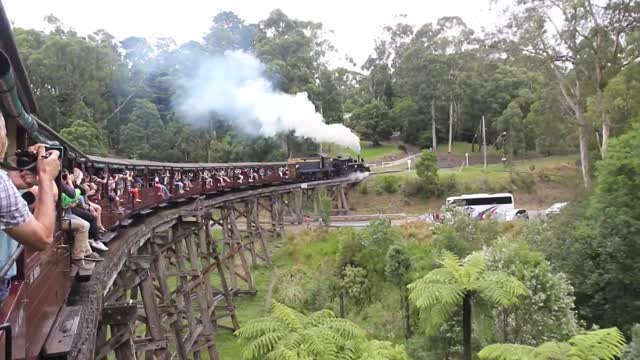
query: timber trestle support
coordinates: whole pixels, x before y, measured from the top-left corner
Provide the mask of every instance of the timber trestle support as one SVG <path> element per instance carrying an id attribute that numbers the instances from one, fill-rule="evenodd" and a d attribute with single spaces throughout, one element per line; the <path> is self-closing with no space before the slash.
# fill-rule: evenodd
<path id="1" fill-rule="evenodd" d="M 90 282 L 79 285 L 69 302 L 82 304 L 84 314 L 81 331 L 76 335 L 69 359 L 100 359 L 115 358 L 119 360 L 152 359 L 219 359 L 216 338 L 220 331 L 236 331 L 240 326 L 233 301 L 235 296 L 256 295 L 257 289 L 251 270 L 257 266 L 271 266 L 270 239 L 283 239 L 285 223 L 302 223 L 305 215 L 317 209 L 321 191 L 331 197 L 337 213 L 345 213 L 348 209 L 346 194 L 349 185 L 339 181 L 324 181 L 312 187 L 298 184 L 248 191 L 211 198 L 202 197 L 185 206 L 165 209 L 135 225 L 122 230 L 117 239 L 110 243 L 110 250 L 105 256 L 105 261 L 97 266 Z"/>

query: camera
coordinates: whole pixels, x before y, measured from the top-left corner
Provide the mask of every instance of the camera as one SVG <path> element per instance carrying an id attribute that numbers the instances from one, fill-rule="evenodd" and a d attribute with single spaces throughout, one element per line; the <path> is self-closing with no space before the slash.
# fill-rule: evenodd
<path id="1" fill-rule="evenodd" d="M 22 150 L 17 150 L 15 153 L 16 160 L 15 163 L 17 169 L 23 171 L 29 171 L 36 174 L 37 169 L 36 167 L 38 159 L 38 156 L 36 152 L 28 149 L 24 149 Z M 60 152 L 60 159 L 63 155 L 63 148 L 60 146 L 46 146 L 45 148 L 47 152 L 54 150 Z"/>

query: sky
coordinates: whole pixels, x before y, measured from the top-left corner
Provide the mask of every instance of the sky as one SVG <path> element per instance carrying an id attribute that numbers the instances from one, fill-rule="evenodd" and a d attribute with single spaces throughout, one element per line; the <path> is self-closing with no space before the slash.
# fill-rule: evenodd
<path id="1" fill-rule="evenodd" d="M 172 37 L 180 44 L 190 40 L 200 40 L 211 24 L 213 16 L 221 11 L 229 10 L 234 12 L 248 23 L 253 23 L 266 18 L 273 9 L 280 8 L 291 18 L 322 22 L 326 30 L 333 31 L 328 37 L 338 51 L 337 55 L 333 53 L 331 62 L 339 64 L 346 54 L 353 58 L 360 66 L 372 51 L 375 38 L 381 34 L 383 26 L 398 23 L 400 13 L 408 16 L 402 21 L 417 26 L 434 21 L 443 16 L 460 16 L 469 26 L 479 32 L 483 26 L 490 29 L 499 21 L 499 10 L 491 6 L 491 0 L 326 0 L 322 1 L 286 0 L 184 0 L 177 1 L 161 0 L 2 0 L 9 19 L 15 26 L 45 30 L 48 26 L 43 20 L 45 15 L 52 14 L 59 18 L 66 27 L 70 27 L 83 35 L 103 28 L 120 40 L 128 36 L 159 37 Z"/>

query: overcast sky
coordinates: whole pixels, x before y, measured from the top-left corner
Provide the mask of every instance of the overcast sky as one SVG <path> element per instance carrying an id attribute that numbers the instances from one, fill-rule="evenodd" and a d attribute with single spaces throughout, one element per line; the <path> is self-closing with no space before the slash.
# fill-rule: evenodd
<path id="1" fill-rule="evenodd" d="M 417 25 L 432 22 L 443 16 L 460 16 L 471 27 L 478 30 L 482 27 L 492 28 L 497 21 L 497 9 L 491 7 L 491 0 L 328 0 L 321 1 L 287 0 L 184 0 L 177 1 L 161 0 L 2 0 L 9 19 L 16 26 L 28 28 L 47 29 L 43 19 L 45 15 L 52 14 L 61 19 L 65 26 L 73 28 L 81 34 L 90 33 L 97 29 L 105 29 L 120 39 L 128 36 L 161 37 L 173 37 L 179 44 L 191 40 L 200 40 L 211 24 L 212 17 L 220 11 L 231 10 L 250 23 L 266 18 L 271 10 L 279 8 L 292 18 L 322 22 L 326 29 L 334 32 L 330 39 L 341 55 L 349 55 L 361 64 L 372 51 L 374 39 L 380 35 L 383 26 L 397 23 L 397 14 L 407 14 L 406 23 Z"/>

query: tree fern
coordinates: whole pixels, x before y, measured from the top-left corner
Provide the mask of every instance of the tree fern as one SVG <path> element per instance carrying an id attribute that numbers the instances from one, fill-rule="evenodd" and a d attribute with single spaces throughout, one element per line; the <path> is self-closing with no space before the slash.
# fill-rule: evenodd
<path id="1" fill-rule="evenodd" d="M 485 347 L 478 355 L 480 359 L 485 360 L 603 360 L 613 360 L 622 353 L 625 343 L 624 337 L 620 331 L 616 328 L 611 328 L 591 331 L 584 334 L 574 336 L 566 342 L 547 342 L 537 347 L 533 347 L 514 344 L 495 344 Z"/>
<path id="2" fill-rule="evenodd" d="M 478 252 L 472 254 L 462 260 L 452 253 L 445 251 L 440 260 L 442 267 L 431 271 L 422 278 L 408 285 L 410 292 L 409 299 L 427 314 L 427 332 L 434 335 L 446 320 L 452 316 L 457 306 L 463 305 L 463 320 L 471 318 L 471 302 L 474 297 L 481 297 L 485 302 L 502 307 L 516 303 L 519 296 L 527 294 L 527 288 L 516 279 L 502 272 L 487 271 L 487 264 L 483 254 Z M 463 323 L 464 335 L 465 359 L 471 359 L 471 341 L 470 336 L 471 332 L 470 321 Z"/>

